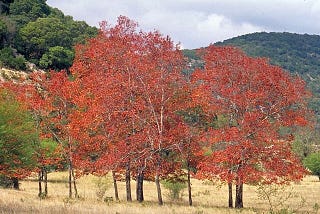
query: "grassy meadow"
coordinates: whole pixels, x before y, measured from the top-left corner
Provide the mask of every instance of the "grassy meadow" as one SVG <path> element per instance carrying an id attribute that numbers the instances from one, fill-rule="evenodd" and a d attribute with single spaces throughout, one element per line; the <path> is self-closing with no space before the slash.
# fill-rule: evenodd
<path id="1" fill-rule="evenodd" d="M 66 213 L 111 213 L 116 214 L 139 213 L 173 213 L 177 214 L 232 213 L 270 213 L 271 204 L 275 213 L 317 213 L 320 205 L 320 183 L 317 177 L 313 176 L 306 177 L 302 182 L 293 184 L 285 188 L 278 188 L 277 190 L 269 188 L 263 188 L 264 192 L 268 192 L 270 203 L 265 199 L 262 199 L 257 192 L 257 186 L 244 186 L 244 204 L 245 208 L 241 210 L 231 209 L 227 208 L 227 185 L 223 184 L 213 184 L 209 182 L 196 180 L 192 180 L 192 186 L 194 206 L 188 207 L 187 189 L 184 190 L 181 200 L 177 201 L 171 201 L 167 190 L 163 188 L 163 195 L 165 204 L 161 207 L 157 205 L 156 190 L 155 184 L 151 182 L 144 182 L 144 190 L 145 202 L 141 203 L 134 201 L 131 204 L 125 201 L 125 182 L 118 182 L 120 202 L 111 201 L 107 202 L 98 199 L 97 192 L 104 192 L 103 188 L 97 184 L 105 183 L 107 187 L 104 197 L 113 197 L 113 186 L 109 177 L 105 178 L 99 182 L 98 178 L 90 175 L 82 177 L 77 181 L 79 197 L 78 199 L 68 199 L 67 173 L 63 172 L 56 172 L 48 175 L 49 182 L 48 187 L 48 198 L 40 200 L 37 196 L 38 192 L 38 184 L 34 177 L 21 181 L 20 190 L 4 189 L 0 189 L 0 213 L 57 213 L 61 214 Z M 135 181 L 132 181 L 132 194 L 134 200 L 135 198 Z"/>

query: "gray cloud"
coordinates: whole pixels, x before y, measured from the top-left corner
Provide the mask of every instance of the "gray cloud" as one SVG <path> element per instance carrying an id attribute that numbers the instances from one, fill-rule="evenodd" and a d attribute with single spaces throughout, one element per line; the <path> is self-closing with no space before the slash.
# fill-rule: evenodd
<path id="1" fill-rule="evenodd" d="M 162 0 L 105 0 L 101 1 L 97 0 L 48 0 L 47 2 L 50 6 L 57 7 L 65 13 L 72 16 L 77 20 L 84 20 L 91 25 L 98 26 L 99 21 L 106 20 L 111 23 L 115 23 L 118 16 L 124 15 L 138 22 L 143 30 L 157 30 L 166 35 L 170 35 L 175 42 L 181 42 L 182 46 L 186 48 L 194 48 L 204 46 L 214 42 L 219 41 L 243 34 L 262 31 L 284 31 L 300 33 L 320 34 L 320 0 L 228 0 Z"/>

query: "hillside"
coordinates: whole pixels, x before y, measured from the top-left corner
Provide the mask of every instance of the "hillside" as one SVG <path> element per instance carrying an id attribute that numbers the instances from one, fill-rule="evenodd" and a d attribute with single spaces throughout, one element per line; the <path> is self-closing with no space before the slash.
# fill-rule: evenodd
<path id="1" fill-rule="evenodd" d="M 310 80 L 314 77 L 320 74 L 320 36 L 316 35 L 285 33 L 277 33 L 273 32 L 269 33 L 261 32 L 263 33 L 256 33 L 244 35 L 216 43 L 216 45 L 229 45 L 236 46 L 245 51 L 248 55 L 256 57 L 265 57 L 269 58 L 271 63 L 279 66 L 291 72 L 301 74 L 299 75 L 307 76 L 311 75 Z"/>
<path id="2" fill-rule="evenodd" d="M 271 64 L 278 65 L 291 73 L 299 75 L 306 81 L 309 88 L 313 94 L 313 98 L 310 102 L 310 107 L 315 111 L 318 116 L 318 121 L 320 117 L 320 35 L 315 35 L 287 33 L 277 33 L 273 32 L 269 33 L 264 32 L 260 33 L 253 33 L 229 39 L 222 42 L 215 43 L 215 45 L 224 46 L 229 45 L 238 47 L 251 57 L 264 57 L 269 58 Z M 190 62 L 197 62 L 197 64 L 191 63 L 195 67 L 200 64 L 199 59 L 195 54 L 196 50 L 184 50 L 184 54 L 190 59 Z"/>
<path id="3" fill-rule="evenodd" d="M 39 68 L 44 69 L 54 69 L 59 70 L 64 69 L 68 69 L 72 64 L 74 56 L 74 45 L 82 43 L 88 38 L 95 36 L 98 32 L 97 28 L 90 26 L 83 21 L 76 21 L 70 16 L 64 15 L 63 12 L 56 8 L 53 8 L 46 4 L 46 0 L 9 0 L 0 2 L 0 67 L 4 66 L 18 70 L 27 70 L 26 62 L 30 62 L 34 64 Z"/>

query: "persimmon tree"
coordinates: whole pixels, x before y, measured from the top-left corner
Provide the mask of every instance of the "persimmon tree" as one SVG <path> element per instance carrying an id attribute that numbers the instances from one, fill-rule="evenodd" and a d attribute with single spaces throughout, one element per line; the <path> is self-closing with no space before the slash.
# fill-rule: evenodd
<path id="1" fill-rule="evenodd" d="M 305 88 L 305 83 L 298 77 L 292 76 L 278 67 L 269 65 L 267 60 L 247 57 L 242 51 L 231 47 L 216 47 L 212 45 L 206 49 L 204 54 L 205 66 L 203 70 L 197 70 L 192 76 L 195 86 L 193 96 L 195 103 L 201 103 L 204 111 L 215 112 L 217 118 L 225 118 L 218 128 L 210 128 L 202 140 L 207 143 L 207 151 L 208 155 L 200 165 L 200 177 L 209 178 L 217 178 L 229 183 L 229 206 L 232 206 L 232 183 L 236 184 L 235 208 L 243 208 L 243 184 L 256 182 L 275 183 L 281 183 L 301 179 L 305 173 L 304 169 L 298 159 L 293 153 L 291 149 L 292 136 L 289 131 L 286 135 L 281 134 L 281 129 L 297 126 L 303 126 L 307 124 L 307 117 L 306 99 L 309 95 Z"/>
<path id="2" fill-rule="evenodd" d="M 70 80 L 66 72 L 63 71 L 59 72 L 55 72 L 41 73 L 37 72 L 30 75 L 28 86 L 25 84 L 26 89 L 24 93 L 30 110 L 37 124 L 37 128 L 44 142 L 51 138 L 58 143 L 58 145 L 40 144 L 38 153 L 39 171 L 39 195 L 43 195 L 40 186 L 42 177 L 46 175 L 46 170 L 47 166 L 58 164 L 63 159 L 67 163 L 69 171 L 69 197 L 72 197 L 72 184 L 75 191 L 75 197 L 77 197 L 77 191 L 73 166 L 73 159 L 76 143 L 72 137 L 70 129 L 70 119 L 73 114 L 75 107 L 73 100 L 74 95 L 77 91 L 74 82 Z M 57 149 L 52 149 L 53 145 Z M 52 153 L 49 157 L 47 153 Z M 61 157 L 58 156 L 60 152 Z"/>
<path id="3" fill-rule="evenodd" d="M 138 24 L 125 17 L 120 16 L 116 26 L 110 27 L 106 23 L 102 23 L 99 35 L 77 48 L 74 64 L 70 69 L 82 91 L 76 101 L 83 119 L 75 119 L 74 131 L 86 130 L 85 134 L 77 134 L 77 136 L 87 138 L 87 140 L 78 140 L 82 142 L 80 148 L 84 151 L 79 159 L 83 166 L 95 165 L 94 171 L 104 170 L 105 172 L 116 169 L 125 169 L 127 196 L 128 201 L 132 200 L 130 188 L 131 169 L 136 170 L 137 186 L 137 200 L 143 201 L 142 189 L 143 177 L 148 168 L 155 173 L 148 172 L 148 176 L 153 174 L 157 188 L 159 200 L 159 204 L 163 204 L 160 185 L 160 176 L 164 175 L 160 166 L 165 164 L 163 157 L 164 151 L 173 150 L 175 139 L 168 130 L 175 128 L 174 124 L 178 123 L 179 117 L 174 113 L 182 106 L 178 106 L 182 101 L 177 94 L 184 82 L 181 72 L 183 64 L 182 54 L 168 37 L 164 37 L 158 32 L 151 32 L 147 33 L 137 30 Z"/>
<path id="4" fill-rule="evenodd" d="M 138 90 L 134 81 L 134 72 L 137 62 L 137 40 L 138 35 L 135 31 L 136 24 L 124 17 L 120 17 L 116 26 L 112 28 L 107 26 L 105 22 L 101 24 L 101 31 L 97 37 L 89 40 L 87 44 L 79 46 L 76 53 L 75 64 L 70 68 L 82 90 L 76 102 L 83 111 L 79 112 L 83 117 L 74 121 L 74 132 L 76 133 L 80 130 L 86 130 L 86 133 L 75 134 L 82 139 L 81 141 L 81 154 L 78 159 L 83 167 L 92 168 L 87 166 L 94 164 L 93 170 L 89 170 L 90 173 L 106 173 L 111 170 L 124 167 L 125 169 L 127 200 L 132 201 L 130 184 L 132 157 L 135 152 L 135 145 L 139 142 L 133 142 L 133 139 L 140 128 L 134 116 L 136 110 L 134 106 L 134 100 L 137 99 Z"/>
<path id="5" fill-rule="evenodd" d="M 69 178 L 69 197 L 72 197 L 72 184 L 74 191 L 74 196 L 78 198 L 78 194 L 76 184 L 76 179 L 74 169 L 74 153 L 77 147 L 77 143 L 73 137 L 71 131 L 71 125 L 70 125 L 73 114 L 76 107 L 73 100 L 74 95 L 77 93 L 77 87 L 67 74 L 66 72 L 63 71 L 59 72 L 51 72 L 46 80 L 43 85 L 48 94 L 46 100 L 49 104 L 52 110 L 50 113 L 49 122 L 46 127 L 53 138 L 61 145 L 63 153 L 64 158 L 68 164 Z"/>
<path id="6" fill-rule="evenodd" d="M 160 177 L 162 174 L 163 153 L 167 151 L 172 151 L 178 143 L 176 137 L 171 134 L 170 130 L 178 128 L 177 124 L 181 121 L 177 115 L 177 111 L 181 110 L 181 104 L 183 101 L 180 96 L 178 96 L 185 83 L 185 79 L 182 75 L 183 61 L 182 55 L 177 46 L 175 46 L 169 37 L 166 38 L 157 32 L 144 34 L 146 49 L 144 59 L 140 72 L 136 75 L 139 85 L 142 89 L 144 108 L 143 110 L 144 114 L 140 119 L 146 124 L 144 128 L 149 144 L 149 146 L 153 154 L 153 158 L 155 166 L 155 182 L 157 187 L 158 197 L 158 201 L 161 206 L 162 202 L 160 183 Z"/>

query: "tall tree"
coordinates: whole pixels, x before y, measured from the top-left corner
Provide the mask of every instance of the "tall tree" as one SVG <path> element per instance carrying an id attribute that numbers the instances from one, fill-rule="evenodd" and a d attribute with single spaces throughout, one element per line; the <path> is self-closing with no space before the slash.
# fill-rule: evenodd
<path id="1" fill-rule="evenodd" d="M 103 163 L 104 170 L 110 170 L 116 166 L 122 166 L 126 173 L 127 199 L 131 201 L 130 182 L 132 169 L 136 168 L 138 177 L 142 178 L 149 162 L 156 168 L 154 175 L 158 190 L 159 204 L 163 204 L 160 183 L 162 172 L 161 165 L 166 161 L 162 158 L 166 151 L 174 147 L 175 140 L 168 130 L 173 129 L 179 120 L 175 112 L 182 101 L 178 99 L 177 93 L 184 82 L 181 72 L 183 64 L 182 54 L 168 37 L 164 37 L 158 32 L 143 33 L 137 31 L 137 24 L 125 17 L 120 16 L 116 26 L 110 28 L 106 23 L 102 23 L 100 33 L 96 38 L 89 40 L 87 44 L 78 47 L 74 65 L 70 68 L 80 86 L 83 90 L 78 100 L 79 104 L 87 116 L 82 117 L 84 121 L 79 123 L 86 126 L 91 139 L 97 138 L 101 141 L 94 140 L 98 144 L 95 148 L 105 147 L 96 152 L 89 140 L 85 142 L 83 148 L 93 149 L 88 154 L 95 154 L 94 163 Z M 110 152 L 114 147 L 117 152 L 117 158 L 113 158 L 114 163 L 110 163 Z M 87 163 L 92 162 L 92 156 L 88 155 Z M 80 127 L 78 123 L 73 127 Z M 111 166 L 106 169 L 106 165 Z"/>
<path id="2" fill-rule="evenodd" d="M 76 143 L 72 136 L 70 125 L 71 118 L 76 108 L 73 101 L 74 94 L 77 92 L 74 82 L 69 78 L 65 71 L 57 72 L 44 73 L 36 72 L 31 74 L 29 80 L 30 84 L 24 86 L 27 88 L 26 95 L 27 102 L 37 124 L 37 128 L 41 134 L 42 138 L 52 138 L 60 145 L 58 146 L 50 143 L 45 145 L 40 145 L 39 150 L 39 159 L 40 167 L 47 167 L 47 165 L 55 164 L 62 159 L 58 155 L 57 157 L 51 146 L 57 147 L 61 153 L 61 155 L 66 163 L 67 163 L 69 172 L 69 197 L 72 197 L 72 186 L 73 186 L 75 198 L 77 195 L 77 191 L 74 170 L 74 163 L 73 159 L 76 148 Z M 45 150 L 53 155 L 52 157 L 46 157 L 46 153 Z"/>
<path id="3" fill-rule="evenodd" d="M 293 153 L 291 149 L 292 134 L 281 135 L 280 129 L 286 127 L 303 126 L 307 124 L 307 116 L 306 99 L 309 95 L 305 88 L 305 84 L 300 78 L 291 76 L 278 67 L 269 65 L 265 59 L 257 59 L 248 57 L 241 51 L 231 47 L 221 47 L 209 46 L 205 52 L 205 68 L 194 73 L 193 80 L 197 87 L 194 94 L 196 100 L 201 93 L 201 98 L 205 100 L 207 109 L 216 111 L 217 116 L 227 118 L 223 126 L 217 129 L 210 129 L 207 136 L 208 147 L 212 154 L 207 156 L 201 165 L 200 170 L 205 177 L 216 177 L 236 186 L 235 208 L 243 208 L 243 184 L 254 182 L 278 183 L 301 179 L 305 171 L 297 157 Z"/>

